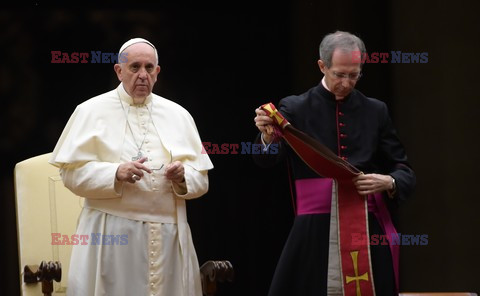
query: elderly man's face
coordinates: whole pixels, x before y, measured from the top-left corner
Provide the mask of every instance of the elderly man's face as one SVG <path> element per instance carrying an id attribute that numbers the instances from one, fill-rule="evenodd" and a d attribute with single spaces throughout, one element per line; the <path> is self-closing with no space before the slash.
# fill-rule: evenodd
<path id="1" fill-rule="evenodd" d="M 157 76 L 160 71 L 160 67 L 156 63 L 156 58 L 154 50 L 151 46 L 145 43 L 137 43 L 130 46 L 125 50 L 127 62 L 122 64 L 116 64 L 114 67 L 116 73 L 119 80 L 122 81 L 125 89 L 128 94 L 135 99 L 145 99 L 152 91 L 154 85 L 157 80 Z"/>
<path id="2" fill-rule="evenodd" d="M 348 95 L 354 88 L 358 79 L 354 78 L 361 73 L 361 64 L 352 58 L 352 52 L 336 49 L 332 56 L 332 63 L 330 68 L 327 68 L 323 61 L 319 59 L 318 64 L 320 69 L 325 75 L 325 81 L 327 86 L 334 95 L 339 99 L 341 99 Z M 360 50 L 356 49 L 357 53 Z"/>

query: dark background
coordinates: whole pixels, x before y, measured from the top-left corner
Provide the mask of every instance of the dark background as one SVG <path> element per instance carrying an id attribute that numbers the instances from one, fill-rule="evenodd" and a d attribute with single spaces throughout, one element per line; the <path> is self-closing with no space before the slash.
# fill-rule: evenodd
<path id="1" fill-rule="evenodd" d="M 111 64 L 51 64 L 51 51 L 78 52 L 116 52 L 125 41 L 134 37 L 146 38 L 156 45 L 162 70 L 154 92 L 177 102 L 189 110 L 196 121 L 202 140 L 220 144 L 253 141 L 257 132 L 253 122 L 254 108 L 269 101 L 276 103 L 284 96 L 302 93 L 322 79 L 317 64 L 319 43 L 324 35 L 338 29 L 352 32 L 363 39 L 369 52 L 428 52 L 428 64 L 367 64 L 357 88 L 369 96 L 378 98 L 386 102 L 417 175 L 418 183 L 414 196 L 401 207 L 398 228 L 402 234 L 428 234 L 428 246 L 403 246 L 401 260 L 401 291 L 465 291 L 480 292 L 479 217 L 480 195 L 475 170 L 478 166 L 479 95 L 477 90 L 480 46 L 480 29 L 475 2 L 437 1 L 428 4 L 417 1 L 297 1 L 291 0 L 267 5 L 230 3 L 224 7 L 183 1 L 176 5 L 151 5 L 144 2 L 92 5 L 83 3 L 77 7 L 56 6 L 38 1 L 21 8 L 7 8 L 0 10 L 0 58 L 0 135 L 1 175 L 0 186 L 2 251 L 3 274 L 1 295 L 18 295 L 19 289 L 13 170 L 17 162 L 52 150 L 65 124 L 76 105 L 91 97 L 115 88 L 118 83 Z M 228 259 L 235 266 L 235 283 L 221 285 L 218 295 L 266 295 L 274 269 L 293 220 L 286 165 L 267 170 L 255 167 L 250 155 L 210 155 L 215 167 L 210 173 L 210 192 L 202 198 L 188 203 L 189 220 L 200 264 L 211 259 Z"/>

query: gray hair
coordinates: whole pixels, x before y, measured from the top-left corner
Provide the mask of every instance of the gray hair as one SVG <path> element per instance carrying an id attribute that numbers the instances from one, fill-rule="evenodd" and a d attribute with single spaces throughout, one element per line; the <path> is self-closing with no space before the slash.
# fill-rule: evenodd
<path id="1" fill-rule="evenodd" d="M 335 49 L 340 49 L 343 51 L 347 51 L 351 52 L 359 50 L 361 54 L 360 57 L 363 57 L 366 52 L 365 46 L 362 40 L 356 36 L 348 32 L 340 31 L 336 31 L 325 36 L 321 42 L 319 48 L 320 58 L 325 64 L 327 68 L 330 68 L 332 64 L 332 57 Z"/>

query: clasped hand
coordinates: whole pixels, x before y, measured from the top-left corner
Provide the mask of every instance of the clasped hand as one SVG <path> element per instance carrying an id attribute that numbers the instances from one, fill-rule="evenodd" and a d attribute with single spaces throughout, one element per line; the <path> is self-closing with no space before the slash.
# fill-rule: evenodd
<path id="1" fill-rule="evenodd" d="M 367 195 L 389 190 L 393 189 L 392 177 L 388 175 L 374 174 L 361 174 L 353 179 L 353 181 L 359 194 L 362 195 Z"/>
<path id="2" fill-rule="evenodd" d="M 117 180 L 125 182 L 134 183 L 144 177 L 145 173 L 151 174 L 152 170 L 145 165 L 144 164 L 148 157 L 144 157 L 136 161 L 133 161 L 120 164 L 117 170 L 116 175 Z M 164 176 L 169 180 L 176 183 L 182 183 L 184 180 L 185 170 L 183 164 L 179 161 L 174 161 L 166 166 Z"/>
<path id="3" fill-rule="evenodd" d="M 257 108 L 255 111 L 256 115 L 254 119 L 255 124 L 259 130 L 263 135 L 264 140 L 269 143 L 271 142 L 273 137 L 267 133 L 267 126 L 272 125 L 273 123 L 273 119 L 268 116 L 267 115 L 265 111 L 260 109 L 261 108 Z"/>

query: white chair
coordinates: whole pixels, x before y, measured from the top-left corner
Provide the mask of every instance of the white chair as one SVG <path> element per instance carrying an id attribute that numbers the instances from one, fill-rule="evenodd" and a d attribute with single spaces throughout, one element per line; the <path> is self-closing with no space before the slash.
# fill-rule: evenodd
<path id="1" fill-rule="evenodd" d="M 72 245 L 58 243 L 67 242 L 63 234 L 69 238 L 75 233 L 78 218 L 82 208 L 83 200 L 64 187 L 57 168 L 47 163 L 51 153 L 41 155 L 31 158 L 16 164 L 14 173 L 15 179 L 15 186 L 20 274 L 20 281 L 22 296 L 44 295 L 47 283 L 24 283 L 25 267 L 28 265 L 33 273 L 26 277 L 32 281 L 44 278 L 46 273 L 51 278 L 56 278 L 59 282 L 53 282 L 53 290 L 51 295 L 66 295 L 67 279 Z M 51 269 L 59 266 L 55 262 L 61 262 L 61 279 L 53 275 Z M 48 262 L 37 271 L 38 267 L 42 261 Z M 42 284 L 45 288 L 42 293 Z"/>

